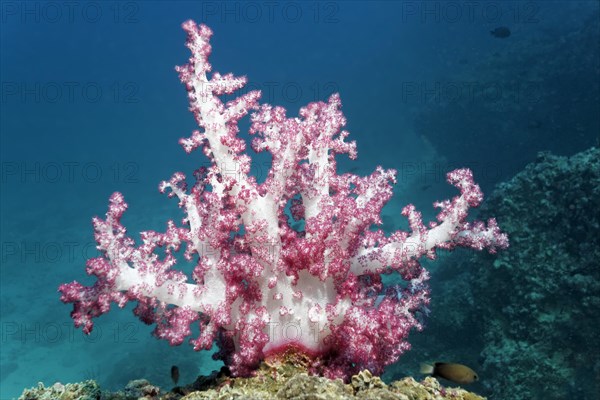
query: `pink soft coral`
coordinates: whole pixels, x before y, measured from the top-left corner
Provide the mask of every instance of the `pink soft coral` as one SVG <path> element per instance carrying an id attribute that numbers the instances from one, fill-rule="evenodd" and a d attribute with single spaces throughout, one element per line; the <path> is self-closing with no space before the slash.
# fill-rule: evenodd
<path id="1" fill-rule="evenodd" d="M 253 90 L 224 105 L 218 97 L 243 88 L 247 78 L 215 73 L 208 79 L 211 29 L 190 21 L 183 24 L 192 54 L 189 64 L 176 68 L 189 93 L 190 107 L 201 129 L 180 142 L 188 154 L 200 146 L 212 165 L 195 171 L 195 184 L 188 188 L 184 174 L 176 172 L 168 182 L 161 183 L 160 190 L 176 198 L 187 216 L 180 227 L 170 220 L 164 233 L 141 232 L 142 244 L 136 245 L 119 221 L 127 206 L 120 192 L 112 195 L 105 221 L 94 217 L 95 238 L 104 256 L 87 261 L 87 273 L 98 277 L 92 288 L 75 282 L 61 286 L 61 301 L 74 304 L 73 319 L 88 334 L 93 328 L 93 318 L 109 311 L 111 301 L 122 307 L 129 301 L 138 301 L 134 312 L 144 323 L 157 325 L 154 334 L 178 346 L 191 334 L 190 325 L 196 321 L 200 326 L 200 336 L 190 341 L 195 350 L 210 349 L 216 339 L 222 349 L 218 354 L 236 375 L 249 374 L 264 357 L 297 348 L 314 357 L 314 371 L 333 377 L 346 377 L 364 367 L 378 374 L 411 346 L 406 340 L 411 328 L 422 329 L 419 315 L 429 302 L 428 274 L 417 261 L 422 256 L 434 258 L 436 248 L 451 249 L 457 246 L 494 250 L 508 246 L 507 237 L 499 231 L 495 221 L 466 223 L 467 211 L 482 202 L 482 195 L 469 170 L 456 170 L 448 174 L 448 182 L 460 189 L 458 197 L 434 204 L 441 209 L 437 221 L 426 228 L 414 206 L 408 204 L 401 213 L 409 219 L 411 232 L 398 231 L 387 238 L 382 231 L 370 231 L 372 225 L 381 224 L 380 211 L 391 196 L 396 171 L 378 168 L 368 177 L 336 173 L 335 154 L 348 154 L 353 160 L 356 156 L 356 143 L 346 141 L 345 121 L 337 93 L 326 102 L 314 102 L 301 109 L 299 118 L 287 118 L 283 108 L 259 104 L 260 92 Z M 244 141 L 237 136 L 239 120 L 255 109 L 251 116 L 254 151 L 270 151 L 273 165 L 265 182 L 259 185 L 249 173 L 251 161 Z M 173 254 L 184 243 L 186 260 L 195 263 L 192 281 L 173 267 L 177 260 Z M 384 289 L 380 274 L 396 272 L 406 284 Z M 291 227 L 290 220 L 305 222 L 301 232 Z"/>

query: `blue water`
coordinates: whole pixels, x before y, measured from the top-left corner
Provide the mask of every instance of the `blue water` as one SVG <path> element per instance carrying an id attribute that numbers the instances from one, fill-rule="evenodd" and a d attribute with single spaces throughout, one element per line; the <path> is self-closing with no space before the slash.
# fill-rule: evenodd
<path id="1" fill-rule="evenodd" d="M 453 192 L 441 182 L 444 169 L 436 170 L 444 152 L 415 128 L 414 121 L 436 97 L 423 89 L 464 75 L 477 79 L 479 61 L 516 52 L 536 36 L 557 43 L 599 10 L 597 1 L 479 2 L 474 9 L 465 2 L 226 2 L 24 2 L 2 1 L 1 6 L 1 213 L 1 309 L 0 399 L 17 397 L 25 387 L 94 378 L 106 389 L 118 389 L 131 379 L 144 377 L 168 389 L 170 365 L 180 366 L 182 383 L 219 367 L 208 352 L 194 353 L 188 345 L 173 348 L 149 335 L 153 328 L 142 325 L 130 310 L 114 310 L 97 320 L 93 336 L 87 337 L 73 327 L 69 314 L 72 306 L 60 304 L 57 286 L 75 279 L 89 283 L 84 271 L 85 259 L 95 255 L 91 217 L 105 214 L 109 194 L 120 190 L 131 207 L 123 220 L 132 235 L 141 230 L 162 229 L 167 218 L 181 218 L 175 202 L 158 193 L 157 184 L 177 170 L 189 173 L 205 161 L 199 151 L 187 157 L 176 140 L 189 135 L 196 125 L 188 108 L 185 88 L 180 83 L 173 66 L 185 64 L 189 55 L 180 23 L 191 18 L 213 28 L 213 70 L 247 76 L 252 86 L 264 90 L 263 100 L 286 107 L 290 117 L 309 101 L 324 100 L 333 92 L 340 93 L 351 137 L 358 142 L 358 161 L 340 157 L 340 169 L 365 174 L 379 165 L 400 170 L 396 195 L 383 212 L 387 230 L 406 225 L 398 210 L 411 201 L 428 217 L 434 216 L 430 203 Z M 557 132 L 552 149 L 546 140 L 528 144 L 521 159 L 505 160 L 506 173 L 479 174 L 486 191 L 533 159 L 537 151 L 550 150 L 567 156 L 593 145 L 598 133 L 588 130 L 585 124 L 581 140 L 561 153 L 570 132 Z M 473 138 L 462 155 L 443 162 L 454 165 L 469 164 L 488 139 L 484 133 Z M 509 26 L 512 36 L 498 39 L 488 32 L 499 26 Z M 257 158 L 252 171 L 265 178 L 265 158 Z M 520 146 L 513 137 L 507 137 L 504 146 Z M 575 112 L 570 117 L 574 125 L 582 119 Z M 598 90 L 598 75 L 589 85 Z"/>

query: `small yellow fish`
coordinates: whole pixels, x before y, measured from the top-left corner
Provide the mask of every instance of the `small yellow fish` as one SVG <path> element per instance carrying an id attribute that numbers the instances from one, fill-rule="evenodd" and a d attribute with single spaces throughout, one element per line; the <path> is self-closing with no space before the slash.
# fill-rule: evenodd
<path id="1" fill-rule="evenodd" d="M 470 368 L 461 364 L 451 363 L 437 362 L 432 365 L 422 363 L 420 369 L 421 373 L 430 375 L 434 377 L 439 377 L 460 384 L 468 384 L 478 380 L 478 375 Z"/>

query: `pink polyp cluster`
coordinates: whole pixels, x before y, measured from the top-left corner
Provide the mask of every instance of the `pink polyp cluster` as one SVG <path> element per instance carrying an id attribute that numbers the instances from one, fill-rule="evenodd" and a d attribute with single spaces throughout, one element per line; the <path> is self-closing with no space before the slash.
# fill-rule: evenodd
<path id="1" fill-rule="evenodd" d="M 434 204 L 441 209 L 436 222 L 426 227 L 414 206 L 408 204 L 401 213 L 409 220 L 410 232 L 398 231 L 389 236 L 371 228 L 381 223 L 380 211 L 392 195 L 395 171 L 379 167 L 367 177 L 336 173 L 336 154 L 343 154 L 356 159 L 356 142 L 348 142 L 340 99 L 336 93 L 326 102 L 314 102 L 301 109 L 299 117 L 287 118 L 284 108 L 259 103 L 260 91 L 247 92 L 224 105 L 219 96 L 244 88 L 247 78 L 214 73 L 208 78 L 211 29 L 188 20 L 183 25 L 192 55 L 187 65 L 176 68 L 189 94 L 190 107 L 201 129 L 179 142 L 188 154 L 201 147 L 211 164 L 194 172 L 195 182 L 190 186 L 185 175 L 179 172 L 160 184 L 160 191 L 177 198 L 186 216 L 180 225 L 168 220 L 165 232 L 142 231 L 140 244 L 129 238 L 120 220 L 127 206 L 121 193 L 112 194 L 105 219 L 94 218 L 95 239 L 103 256 L 87 261 L 87 273 L 96 276 L 97 282 L 89 288 L 77 282 L 60 285 L 61 301 L 74 304 L 72 318 L 87 334 L 93 329 L 93 319 L 109 311 L 112 302 L 123 308 L 128 301 L 138 302 L 133 312 L 146 324 L 156 324 L 154 334 L 177 346 L 190 336 L 192 324 L 199 324 L 200 336 L 189 339 L 195 350 L 210 349 L 216 340 L 221 350 L 215 355 L 226 362 L 234 375 L 247 375 L 264 359 L 294 348 L 313 357 L 313 372 L 332 377 L 345 377 L 365 367 L 377 375 L 410 347 L 406 337 L 413 328 L 420 330 L 422 317 L 429 301 L 428 274 L 417 261 L 423 256 L 433 258 L 437 248 L 448 249 L 460 246 L 493 251 L 508 246 L 507 237 L 501 233 L 495 221 L 466 223 L 468 210 L 483 201 L 481 192 L 467 168 L 448 173 L 448 181 L 461 192 L 455 198 Z M 250 161 L 244 140 L 238 137 L 238 121 L 251 112 L 252 147 L 256 152 L 267 151 L 272 155 L 272 167 L 265 182 L 259 184 L 249 175 Z M 178 261 L 175 253 L 185 246 L 184 259 L 194 264 L 192 279 L 174 268 Z M 395 272 L 404 284 L 385 288 L 380 275 Z"/>

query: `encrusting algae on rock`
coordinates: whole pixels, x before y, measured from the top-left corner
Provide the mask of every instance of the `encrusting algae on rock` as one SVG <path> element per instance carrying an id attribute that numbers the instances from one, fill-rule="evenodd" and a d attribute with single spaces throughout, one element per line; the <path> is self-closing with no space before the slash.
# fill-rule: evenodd
<path id="1" fill-rule="evenodd" d="M 361 399 L 386 400 L 484 400 L 485 398 L 459 388 L 444 388 L 434 377 L 427 377 L 421 383 L 410 377 L 387 384 L 366 369 L 351 377 L 350 383 L 345 383 L 340 379 L 330 379 L 308 374 L 308 359 L 298 354 L 289 353 L 283 359 L 267 360 L 261 364 L 254 377 L 246 378 L 233 378 L 225 367 L 209 376 L 200 376 L 190 385 L 175 388 L 168 392 L 163 393 L 159 388 L 142 379 L 130 382 L 124 390 L 113 393 L 101 390 L 95 381 L 63 385 L 59 383 L 47 388 L 41 383 L 35 388 L 25 390 L 18 400 L 73 400 L 77 399 L 94 400 L 126 400 L 137 399 L 160 400 L 217 400 L 239 399 L 256 400 L 279 399 L 314 400 Z"/>

